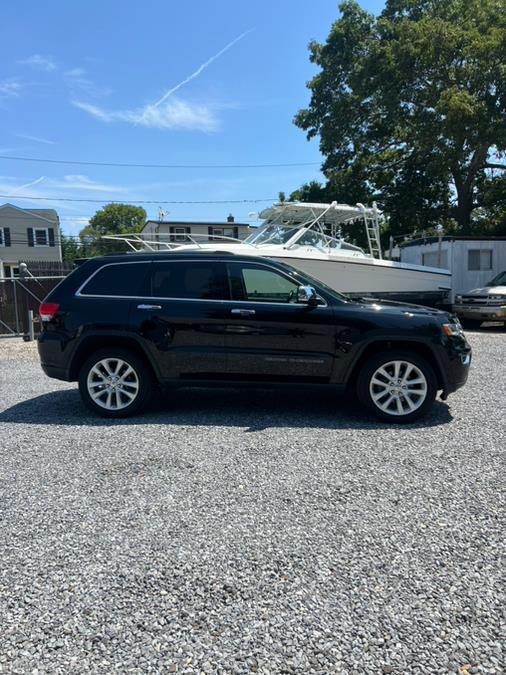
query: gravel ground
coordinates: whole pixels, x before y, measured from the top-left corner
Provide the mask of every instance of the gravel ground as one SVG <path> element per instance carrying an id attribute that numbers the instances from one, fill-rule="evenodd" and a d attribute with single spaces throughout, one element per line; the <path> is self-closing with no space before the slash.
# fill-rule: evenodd
<path id="1" fill-rule="evenodd" d="M 500 624 L 504 598 L 501 593 L 503 451 L 506 427 L 506 330 L 470 333 L 475 355 L 469 385 L 436 407 L 426 422 L 397 428 L 379 424 L 326 392 L 310 396 L 295 392 L 183 391 L 140 418 L 112 423 L 90 416 L 81 406 L 75 386 L 50 380 L 40 371 L 33 344 L 0 340 L 0 673 L 333 673 L 352 674 L 375 673 L 502 673 Z"/>

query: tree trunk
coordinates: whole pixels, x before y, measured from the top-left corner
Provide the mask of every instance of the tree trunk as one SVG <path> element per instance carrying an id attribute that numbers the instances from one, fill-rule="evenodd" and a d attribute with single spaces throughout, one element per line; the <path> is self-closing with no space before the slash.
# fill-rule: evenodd
<path id="1" fill-rule="evenodd" d="M 457 193 L 457 205 L 454 212 L 455 214 L 455 218 L 464 233 L 468 232 L 471 222 L 471 215 L 473 208 L 473 201 L 472 184 L 468 185 L 467 181 L 456 180 L 454 176 L 454 180 Z"/>
<path id="2" fill-rule="evenodd" d="M 479 170 L 483 168 L 486 162 L 488 152 L 488 148 L 485 144 L 476 149 L 468 166 L 467 173 L 465 179 L 457 166 L 452 167 L 452 173 L 457 194 L 457 205 L 455 209 L 455 217 L 458 223 L 464 232 L 469 232 L 471 221 L 471 214 L 474 207 L 473 198 L 473 188 L 476 176 Z"/>

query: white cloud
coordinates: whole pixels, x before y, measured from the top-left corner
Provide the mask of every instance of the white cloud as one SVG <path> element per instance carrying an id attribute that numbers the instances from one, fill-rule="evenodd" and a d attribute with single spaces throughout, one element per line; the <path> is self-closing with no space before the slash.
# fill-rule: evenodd
<path id="1" fill-rule="evenodd" d="M 109 111 L 97 106 L 79 101 L 72 101 L 73 105 L 83 110 L 101 121 L 108 122 L 121 121 L 149 128 L 168 130 L 182 129 L 209 132 L 216 131 L 220 126 L 214 113 L 208 106 L 201 104 L 192 104 L 179 99 L 174 99 L 161 105 L 149 104 L 140 109 Z"/>
<path id="2" fill-rule="evenodd" d="M 54 141 L 40 137 L 26 134 L 16 134 L 15 133 L 16 137 L 27 140 L 43 144 L 52 145 L 56 144 L 55 143 Z"/>
<path id="3" fill-rule="evenodd" d="M 22 89 L 22 85 L 17 79 L 12 78 L 6 80 L 0 81 L 0 99 L 5 98 L 10 98 L 19 96 Z"/>
<path id="4" fill-rule="evenodd" d="M 104 122 L 109 122 L 121 121 L 135 125 L 164 130 L 182 129 L 209 132 L 216 131 L 219 127 L 219 123 L 211 106 L 202 104 L 194 104 L 178 99 L 172 98 L 174 93 L 197 77 L 218 58 L 252 31 L 248 30 L 241 34 L 204 62 L 191 74 L 165 92 L 158 100 L 141 108 L 111 111 L 79 100 L 75 97 L 72 104 L 96 118 Z M 167 100 L 172 97 L 171 101 Z"/>
<path id="5" fill-rule="evenodd" d="M 34 54 L 25 59 L 19 60 L 18 63 L 31 66 L 40 70 L 48 72 L 55 70 L 57 66 L 51 56 L 38 54 Z"/>
<path id="6" fill-rule="evenodd" d="M 85 190 L 96 192 L 123 193 L 128 189 L 122 186 L 117 186 L 98 183 L 95 182 L 85 175 L 77 174 L 68 174 L 63 177 L 63 181 L 53 181 L 53 187 L 57 188 Z"/>
<path id="7" fill-rule="evenodd" d="M 84 93 L 85 94 L 95 98 L 105 96 L 111 93 L 111 89 L 106 87 L 99 86 L 88 77 L 86 69 L 77 67 L 64 72 L 63 77 L 65 83 L 71 92 L 72 96 L 75 97 Z"/>

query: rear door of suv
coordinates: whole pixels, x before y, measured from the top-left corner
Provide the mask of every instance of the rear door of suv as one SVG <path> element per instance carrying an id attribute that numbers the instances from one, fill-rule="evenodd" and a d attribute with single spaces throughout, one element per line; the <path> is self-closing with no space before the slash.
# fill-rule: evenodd
<path id="1" fill-rule="evenodd" d="M 226 371 L 227 365 L 224 337 L 224 302 L 228 297 L 228 289 L 225 264 L 215 260 L 176 259 L 152 261 L 149 298 L 133 301 L 129 320 L 158 365 L 162 378 L 167 379 L 189 378 L 212 379 L 219 377 Z"/>

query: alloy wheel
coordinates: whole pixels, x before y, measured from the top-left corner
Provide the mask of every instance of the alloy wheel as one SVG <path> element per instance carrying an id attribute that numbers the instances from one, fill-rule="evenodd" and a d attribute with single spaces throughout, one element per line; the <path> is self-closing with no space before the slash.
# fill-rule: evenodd
<path id="1" fill-rule="evenodd" d="M 121 410 L 127 407 L 137 398 L 139 391 L 139 378 L 133 367 L 123 359 L 117 358 L 106 358 L 99 361 L 89 369 L 86 384 L 89 395 L 95 404 L 107 410 Z"/>
<path id="2" fill-rule="evenodd" d="M 405 360 L 394 360 L 383 364 L 375 370 L 370 380 L 369 390 L 372 401 L 381 411 L 389 415 L 400 416 L 407 415 L 417 410 L 424 402 L 427 396 L 428 384 L 425 375 L 419 367 Z"/>

